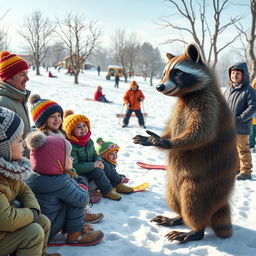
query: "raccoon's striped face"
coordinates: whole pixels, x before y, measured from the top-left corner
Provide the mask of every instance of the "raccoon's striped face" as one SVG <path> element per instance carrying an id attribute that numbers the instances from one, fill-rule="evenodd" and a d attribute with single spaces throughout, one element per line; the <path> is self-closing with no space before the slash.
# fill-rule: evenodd
<path id="1" fill-rule="evenodd" d="M 185 55 L 177 57 L 171 56 L 169 61 L 166 66 L 160 84 L 156 87 L 158 91 L 168 96 L 178 96 L 182 95 L 201 89 L 205 86 L 209 80 L 208 75 L 204 71 L 201 64 L 196 63 Z"/>

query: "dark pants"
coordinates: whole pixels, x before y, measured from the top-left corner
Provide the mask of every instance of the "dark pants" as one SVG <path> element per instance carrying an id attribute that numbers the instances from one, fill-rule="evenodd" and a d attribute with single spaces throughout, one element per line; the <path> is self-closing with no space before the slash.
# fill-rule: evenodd
<path id="1" fill-rule="evenodd" d="M 49 239 L 53 238 L 57 233 L 61 230 L 68 233 L 72 233 L 83 230 L 84 218 L 84 207 L 74 207 L 73 205 L 63 202 L 63 205 L 61 209 L 59 209 L 59 213 L 55 219 L 51 220 L 52 225 L 51 226 L 51 230 L 50 234 Z"/>
<path id="2" fill-rule="evenodd" d="M 139 125 L 144 125 L 144 118 L 140 109 L 137 110 L 127 109 L 125 116 L 123 120 L 123 124 L 126 125 L 128 125 L 130 117 L 133 111 L 134 113 L 135 111 L 135 114 L 138 119 Z"/>
<path id="3" fill-rule="evenodd" d="M 97 187 L 102 193 L 102 194 L 106 194 L 110 192 L 113 188 L 111 184 L 104 171 L 105 170 L 103 170 L 99 168 L 96 168 L 91 171 L 84 174 L 82 175 L 85 176 L 88 180 L 88 182 L 94 181 L 94 182 Z"/>
<path id="4" fill-rule="evenodd" d="M 256 125 L 252 125 L 252 133 L 249 138 L 249 140 L 250 148 L 254 148 L 255 144 L 256 144 L 255 140 L 256 136 Z"/>

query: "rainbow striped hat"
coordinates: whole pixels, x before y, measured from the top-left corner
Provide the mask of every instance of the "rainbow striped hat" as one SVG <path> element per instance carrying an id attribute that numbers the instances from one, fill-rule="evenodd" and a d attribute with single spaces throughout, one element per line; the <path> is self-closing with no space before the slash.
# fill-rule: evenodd
<path id="1" fill-rule="evenodd" d="M 49 117 L 53 114 L 57 112 L 61 113 L 62 118 L 63 116 L 63 111 L 62 107 L 55 102 L 51 100 L 47 99 L 40 99 L 39 101 L 34 104 L 31 111 L 31 115 L 36 127 L 39 128 L 43 126 L 46 122 Z"/>
<path id="2" fill-rule="evenodd" d="M 14 54 L 12 54 L 7 51 L 2 51 L 4 52 L 0 52 L 0 77 L 3 81 L 7 80 L 11 78 L 18 73 L 23 71 L 29 69 L 29 66 L 27 62 L 25 61 L 20 57 Z"/>

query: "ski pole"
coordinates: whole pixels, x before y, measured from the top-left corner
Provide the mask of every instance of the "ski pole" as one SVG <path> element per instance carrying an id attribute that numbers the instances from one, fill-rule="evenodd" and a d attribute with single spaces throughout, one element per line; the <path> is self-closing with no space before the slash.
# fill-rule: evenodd
<path id="1" fill-rule="evenodd" d="M 120 125 L 120 120 L 122 117 L 122 115 L 124 108 L 125 103 L 123 103 L 120 116 L 118 124 Z"/>

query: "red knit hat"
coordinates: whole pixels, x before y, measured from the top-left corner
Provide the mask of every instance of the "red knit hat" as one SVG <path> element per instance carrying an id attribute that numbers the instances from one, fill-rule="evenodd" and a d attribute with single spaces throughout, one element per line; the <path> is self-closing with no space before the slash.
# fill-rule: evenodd
<path id="1" fill-rule="evenodd" d="M 0 52 L 0 78 L 4 81 L 11 78 L 18 73 L 23 71 L 29 69 L 29 66 L 26 61 L 25 61 L 20 57 L 14 54 L 12 54 L 7 51 L 2 51 L 4 52 Z"/>

